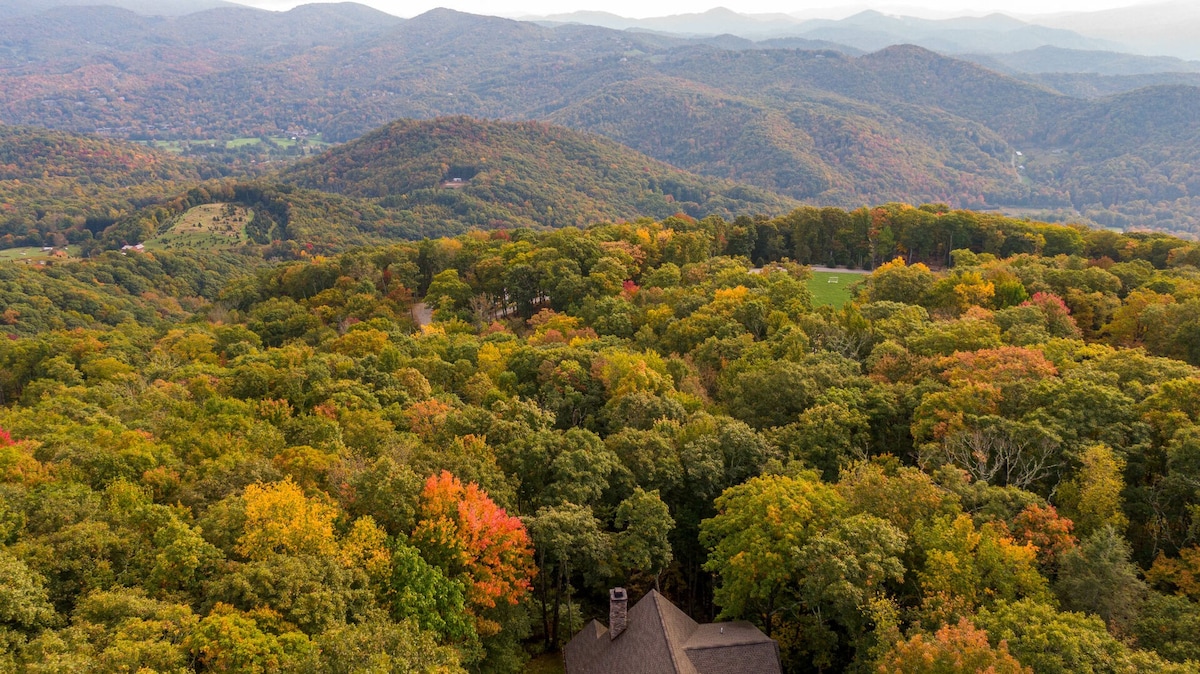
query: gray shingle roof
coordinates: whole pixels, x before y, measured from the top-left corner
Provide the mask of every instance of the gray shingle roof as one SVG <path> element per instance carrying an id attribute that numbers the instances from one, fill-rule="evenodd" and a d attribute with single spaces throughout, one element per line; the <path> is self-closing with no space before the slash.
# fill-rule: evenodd
<path id="1" fill-rule="evenodd" d="M 610 640 L 608 629 L 594 619 L 570 641 L 564 650 L 567 674 L 781 674 L 777 644 L 749 622 L 698 624 L 656 591 L 652 590 L 628 611 L 627 631 Z"/>

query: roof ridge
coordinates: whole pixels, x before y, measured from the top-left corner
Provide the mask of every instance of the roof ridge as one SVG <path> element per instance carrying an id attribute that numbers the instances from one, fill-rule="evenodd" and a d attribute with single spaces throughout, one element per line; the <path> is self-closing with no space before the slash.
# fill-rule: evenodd
<path id="1" fill-rule="evenodd" d="M 653 601 L 655 612 L 658 618 L 661 631 L 671 663 L 673 671 L 677 674 L 684 674 L 677 659 L 676 655 L 661 606 L 659 601 L 666 599 L 657 590 L 651 589 L 648 594 Z"/>

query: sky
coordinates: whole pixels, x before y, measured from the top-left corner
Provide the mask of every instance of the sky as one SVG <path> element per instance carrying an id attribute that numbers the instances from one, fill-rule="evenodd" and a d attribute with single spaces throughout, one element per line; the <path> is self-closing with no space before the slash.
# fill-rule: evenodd
<path id="1" fill-rule="evenodd" d="M 630 17 L 638 18 L 704 11 L 716 6 L 723 6 L 741 13 L 783 13 L 800 15 L 806 18 L 841 18 L 871 7 L 889 13 L 938 18 L 999 12 L 1019 16 L 1098 10 L 1146 3 L 1138 0 L 921 0 L 865 2 L 860 0 L 510 0 L 356 0 L 398 16 L 411 17 L 435 7 L 446 7 L 472 13 L 513 17 L 554 14 L 580 10 L 599 10 Z M 288 9 L 303 2 L 299 0 L 237 0 L 244 4 L 270 9 Z"/>

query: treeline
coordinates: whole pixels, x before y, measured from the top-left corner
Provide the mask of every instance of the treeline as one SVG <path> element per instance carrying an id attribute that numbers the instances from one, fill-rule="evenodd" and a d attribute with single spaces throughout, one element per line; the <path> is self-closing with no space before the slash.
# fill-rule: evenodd
<path id="1" fill-rule="evenodd" d="M 233 279 L 185 312 L 151 322 L 28 330 L 0 343 L 0 598 L 0 653 L 9 668 L 113 670 L 521 672 L 528 657 L 556 651 L 587 619 L 606 616 L 608 586 L 660 590 L 696 619 L 750 619 L 780 642 L 786 672 L 952 671 L 963 662 L 993 671 L 1194 671 L 1200 661 L 1198 382 L 1185 319 L 1200 295 L 1193 243 L 888 205 L 874 210 L 911 254 L 883 262 L 845 307 L 814 306 L 807 269 L 790 259 L 822 218 L 858 213 L 802 211 L 774 221 L 668 218 L 577 229 L 493 231 L 365 249 L 266 267 Z M 946 272 L 917 261 L 940 260 L 944 222 L 959 222 Z M 418 329 L 411 309 L 417 296 L 434 309 L 434 324 Z M 780 241 L 777 261 L 750 259 L 760 241 Z M 77 280 L 104 267 L 84 262 L 70 268 Z"/>
<path id="2" fill-rule="evenodd" d="M 17 263 L 0 263 L 0 333 L 12 339 L 58 330 L 120 325 L 127 322 L 154 327 L 164 321 L 183 320 L 199 307 L 214 301 L 230 279 L 264 264 L 261 256 L 232 253 L 206 254 L 162 252 L 151 254 L 126 254 L 110 251 L 96 256 L 87 262 L 72 262 L 41 268 Z"/>
<path id="3" fill-rule="evenodd" d="M 436 235 L 461 232 L 466 226 L 459 220 L 419 219 L 409 212 L 395 212 L 366 201 L 319 192 L 269 180 L 224 180 L 207 182 L 176 195 L 162 198 L 155 203 L 107 226 L 96 239 L 97 249 L 114 249 L 143 242 L 172 225 L 175 219 L 194 206 L 217 203 L 234 204 L 254 211 L 255 217 L 246 228 L 250 246 L 245 251 L 269 259 L 294 259 L 307 255 L 340 251 L 356 246 L 392 240 L 417 238 L 426 232 Z"/>
<path id="4" fill-rule="evenodd" d="M 920 261 L 939 269 L 952 265 L 952 250 L 961 249 L 1003 257 L 1024 254 L 1048 257 L 1063 255 L 1113 261 L 1143 260 L 1160 269 L 1175 264 L 1194 264 L 1194 244 L 1162 232 L 1117 232 L 1076 225 L 1059 225 L 1009 217 L 1002 214 L 951 209 L 944 204 L 926 204 L 916 208 L 900 202 L 872 208 L 865 207 L 849 211 L 837 208 L 804 207 L 778 219 L 740 218 L 720 233 L 728 243 L 723 253 L 748 256 L 758 264 L 787 257 L 805 264 L 845 266 L 867 270 L 898 256 L 911 263 Z"/>

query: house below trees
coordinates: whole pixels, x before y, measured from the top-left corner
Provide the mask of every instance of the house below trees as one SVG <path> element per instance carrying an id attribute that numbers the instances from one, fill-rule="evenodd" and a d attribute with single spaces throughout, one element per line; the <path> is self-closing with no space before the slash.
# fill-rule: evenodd
<path id="1" fill-rule="evenodd" d="M 778 645 L 753 625 L 743 621 L 722 623 L 698 624 L 654 589 L 629 609 L 627 592 L 622 587 L 610 590 L 610 618 L 608 627 L 593 619 L 563 649 L 567 674 L 781 674 Z"/>

